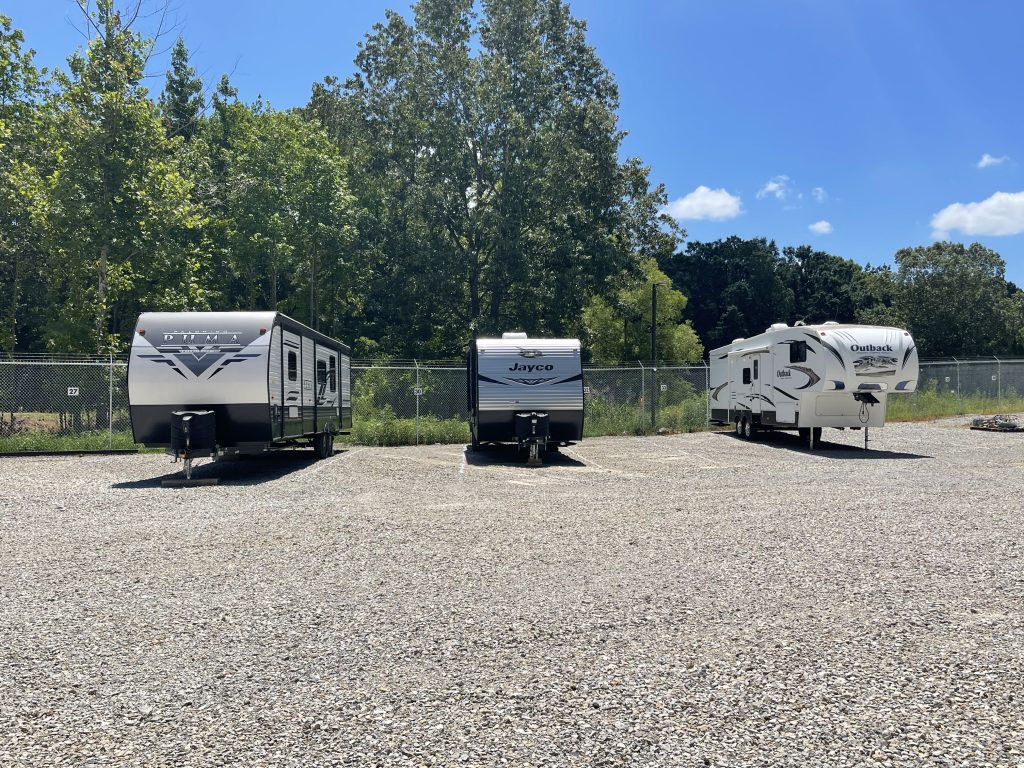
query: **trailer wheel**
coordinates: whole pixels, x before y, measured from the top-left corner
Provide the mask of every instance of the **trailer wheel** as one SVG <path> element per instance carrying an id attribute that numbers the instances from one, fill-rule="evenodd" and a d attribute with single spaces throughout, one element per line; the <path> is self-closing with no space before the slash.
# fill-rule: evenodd
<path id="1" fill-rule="evenodd" d="M 752 416 L 748 414 L 744 417 L 743 437 L 748 440 L 752 440 L 756 438 L 757 434 L 757 428 L 753 421 Z"/>
<path id="2" fill-rule="evenodd" d="M 315 455 L 317 459 L 324 459 L 333 455 L 334 434 L 328 430 L 325 431 L 317 434 L 313 440 L 313 444 Z"/>
<path id="3" fill-rule="evenodd" d="M 735 425 L 735 434 L 739 437 L 743 437 L 743 427 L 744 417 L 741 415 L 737 417 Z"/>

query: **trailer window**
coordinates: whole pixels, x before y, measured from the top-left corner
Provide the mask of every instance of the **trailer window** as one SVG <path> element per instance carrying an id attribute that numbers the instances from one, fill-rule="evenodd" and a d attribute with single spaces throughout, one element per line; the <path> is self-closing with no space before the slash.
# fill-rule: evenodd
<path id="1" fill-rule="evenodd" d="M 316 361 L 316 377 L 318 389 L 326 386 L 327 382 L 327 363 L 325 360 L 321 359 Z"/>
<path id="2" fill-rule="evenodd" d="M 807 356 L 807 341 L 795 341 L 790 344 L 790 356 L 789 363 L 799 363 L 806 362 Z"/>
<path id="3" fill-rule="evenodd" d="M 332 355 L 329 359 L 329 370 L 328 383 L 329 389 L 332 393 L 337 391 L 337 358 Z"/>
<path id="4" fill-rule="evenodd" d="M 743 372 L 742 379 L 744 384 L 751 384 L 751 369 L 748 367 L 744 367 Z"/>
<path id="5" fill-rule="evenodd" d="M 287 360 L 288 370 L 288 381 L 297 381 L 297 354 L 293 351 L 289 351 Z"/>
<path id="6" fill-rule="evenodd" d="M 756 358 L 753 362 L 753 379 L 757 380 L 759 377 L 759 362 Z"/>

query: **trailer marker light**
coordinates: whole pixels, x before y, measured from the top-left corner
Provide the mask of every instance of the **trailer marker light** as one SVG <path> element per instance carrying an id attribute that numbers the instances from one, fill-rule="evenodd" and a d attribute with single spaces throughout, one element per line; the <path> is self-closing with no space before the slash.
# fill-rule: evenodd
<path id="1" fill-rule="evenodd" d="M 264 335 L 267 331 L 267 329 L 261 327 L 259 330 L 259 334 L 262 335 Z"/>
<path id="2" fill-rule="evenodd" d="M 140 329 L 139 328 L 138 333 L 141 336 L 145 336 L 146 331 L 144 330 L 146 329 Z"/>

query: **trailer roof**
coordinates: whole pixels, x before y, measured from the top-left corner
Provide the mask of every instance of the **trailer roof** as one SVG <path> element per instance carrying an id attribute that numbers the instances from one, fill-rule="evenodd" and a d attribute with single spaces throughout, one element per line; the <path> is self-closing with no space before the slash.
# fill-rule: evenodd
<path id="1" fill-rule="evenodd" d="M 136 327 L 143 328 L 147 322 L 157 323 L 165 325 L 176 322 L 188 323 L 189 325 L 202 324 L 236 324 L 249 327 L 256 326 L 271 329 L 276 321 L 289 330 L 314 339 L 317 343 L 341 349 L 345 354 L 350 354 L 350 347 L 342 342 L 313 329 L 298 321 L 282 313 L 273 311 L 229 311 L 221 312 L 211 311 L 209 312 L 148 312 L 140 314 Z M 184 326 L 181 330 L 192 330 Z"/>
<path id="2" fill-rule="evenodd" d="M 505 339 L 493 338 L 479 338 L 474 340 L 475 347 L 481 351 L 499 351 L 518 352 L 523 349 L 554 350 L 579 350 L 581 346 L 579 339 L 561 338 L 557 339 L 547 338 L 509 338 Z"/>
<path id="3" fill-rule="evenodd" d="M 815 334 L 853 328 L 873 328 L 905 332 L 905 329 L 895 327 L 852 323 L 820 323 L 822 324 L 788 326 L 777 328 L 769 328 L 762 332 L 708 351 L 708 354 L 713 356 L 717 354 L 730 354 L 736 352 L 755 351 L 755 348 L 763 346 L 765 337 L 788 332 L 810 332 Z"/>

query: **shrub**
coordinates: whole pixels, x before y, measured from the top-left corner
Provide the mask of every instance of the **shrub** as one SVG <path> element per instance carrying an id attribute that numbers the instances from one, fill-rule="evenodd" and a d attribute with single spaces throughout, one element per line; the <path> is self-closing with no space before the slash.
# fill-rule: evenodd
<path id="1" fill-rule="evenodd" d="M 17 432 L 12 435 L 0 437 L 0 452 L 69 451 L 82 451 L 114 449 L 139 449 L 137 445 L 133 443 L 131 433 L 114 432 L 112 446 L 109 433 L 105 430 L 88 431 L 70 435 L 60 435 L 41 430 L 39 431 Z"/>

